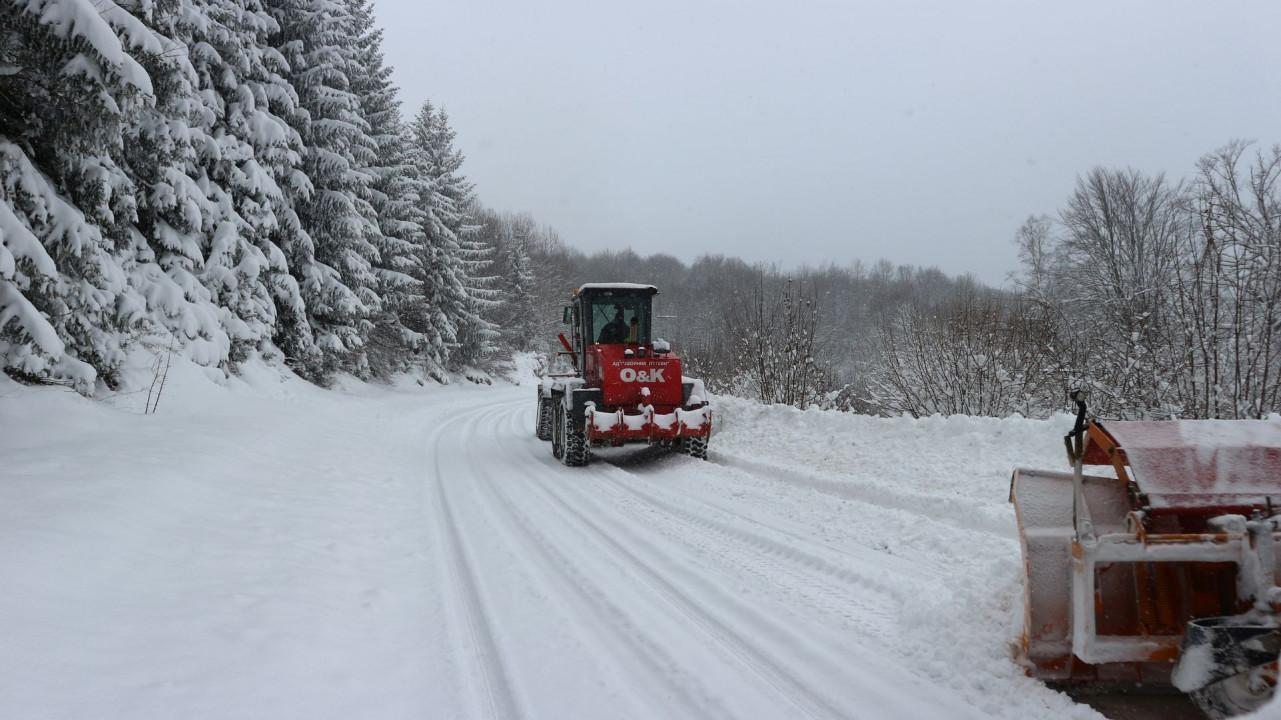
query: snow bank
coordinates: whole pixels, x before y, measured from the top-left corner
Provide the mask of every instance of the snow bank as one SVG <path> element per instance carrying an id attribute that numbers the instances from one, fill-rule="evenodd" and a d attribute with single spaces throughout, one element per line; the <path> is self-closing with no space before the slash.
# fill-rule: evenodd
<path id="1" fill-rule="evenodd" d="M 711 444 L 713 460 L 749 475 L 794 487 L 801 495 L 738 483 L 732 494 L 768 493 L 763 499 L 794 516 L 797 522 L 814 525 L 835 545 L 846 548 L 870 546 L 885 555 L 884 585 L 899 588 L 900 609 L 890 634 L 906 662 L 935 682 L 951 688 L 992 717 L 1099 717 L 1094 711 L 1030 678 L 1012 661 L 1012 648 L 1022 629 L 1022 564 L 1013 509 L 1008 500 L 1010 474 L 1015 467 L 1066 469 L 1061 437 L 1073 419 L 1065 414 L 1045 420 L 952 416 L 883 418 L 759 403 L 731 397 L 717 397 L 717 432 Z M 906 581 L 916 571 L 929 579 Z"/>
<path id="2" fill-rule="evenodd" d="M 718 420 L 715 445 L 727 463 L 747 467 L 763 462 L 782 468 L 806 468 L 797 482 L 841 496 L 949 518 L 951 522 L 1015 538 L 1014 515 L 1008 500 L 1009 478 L 1015 466 L 1067 470 L 1061 437 L 1074 420 L 1065 414 L 1047 420 L 950 416 L 884 418 L 817 409 L 799 410 L 785 405 L 767 405 L 732 397 L 717 397 Z"/>
<path id="3" fill-rule="evenodd" d="M 514 384 L 523 385 L 537 385 L 541 377 L 547 370 L 547 359 L 543 354 L 534 352 L 520 352 L 513 355 L 511 371 L 505 377 Z"/>

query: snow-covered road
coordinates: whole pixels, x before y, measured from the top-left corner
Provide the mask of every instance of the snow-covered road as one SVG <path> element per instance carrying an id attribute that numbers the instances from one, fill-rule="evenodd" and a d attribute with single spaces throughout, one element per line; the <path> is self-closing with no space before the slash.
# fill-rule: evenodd
<path id="1" fill-rule="evenodd" d="M 232 396 L 150 417 L 8 384 L 0 403 L 4 468 L 0 493 L 0 717 L 259 718 L 857 718 L 1100 717 L 1021 674 L 1007 652 L 1017 616 L 1019 557 L 1005 491 L 1011 462 L 1056 462 L 1057 428 L 1048 422 L 974 419 L 881 420 L 724 401 L 709 463 L 633 450 L 605 452 L 587 468 L 565 469 L 533 435 L 533 390 L 523 387 L 324 393 L 303 387 L 275 398 Z"/>
<path id="2" fill-rule="evenodd" d="M 765 518 L 742 513 L 715 500 L 732 475 L 681 457 L 635 473 L 602 461 L 580 473 L 562 468 L 533 436 L 527 392 L 505 403 L 477 408 L 434 431 L 431 441 L 438 479 L 430 512 L 444 560 L 443 603 L 452 629 L 455 686 L 466 690 L 450 717 L 595 717 L 606 707 L 612 717 L 667 718 L 811 717 L 815 718 L 979 716 L 957 707 L 950 692 L 935 692 L 897 651 L 895 614 L 907 595 L 929 591 L 928 570 L 866 549 L 856 554 L 835 553 L 806 529 L 779 517 Z"/>

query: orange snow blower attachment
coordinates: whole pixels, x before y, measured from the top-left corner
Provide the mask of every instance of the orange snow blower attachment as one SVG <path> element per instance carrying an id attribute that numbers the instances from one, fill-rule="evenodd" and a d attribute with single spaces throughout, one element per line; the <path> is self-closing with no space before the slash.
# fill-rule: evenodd
<path id="1" fill-rule="evenodd" d="M 1273 505 L 1281 501 L 1281 422 L 1270 420 L 1208 420 L 1104 423 L 1086 417 L 1084 397 L 1073 393 L 1078 406 L 1077 422 L 1065 440 L 1073 473 L 1018 469 L 1012 475 L 1010 497 L 1015 507 L 1025 567 L 1025 601 L 1020 660 L 1036 677 L 1061 683 L 1172 684 L 1191 695 L 1213 716 L 1226 716 L 1251 708 L 1271 696 L 1281 639 L 1275 606 L 1281 595 L 1274 582 L 1280 568 L 1273 547 L 1279 526 Z M 1114 476 L 1084 474 L 1084 466 L 1103 466 Z"/>

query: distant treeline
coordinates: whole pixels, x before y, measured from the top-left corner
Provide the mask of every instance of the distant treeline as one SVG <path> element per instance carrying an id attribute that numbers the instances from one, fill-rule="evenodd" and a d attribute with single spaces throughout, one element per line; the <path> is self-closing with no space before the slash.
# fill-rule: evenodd
<path id="1" fill-rule="evenodd" d="M 655 333 L 674 342 L 693 374 L 704 376 L 712 390 L 802 406 L 814 404 L 880 414 L 1041 415 L 1066 408 L 1069 390 L 1086 388 L 1097 412 L 1116 417 L 1262 417 L 1281 409 L 1281 149 L 1258 150 L 1234 142 L 1202 158 L 1193 177 L 1179 181 L 1129 170 L 1095 169 L 1084 175 L 1058 214 L 1031 217 L 1014 236 L 1021 267 L 1004 290 L 987 287 L 972 278 L 886 263 L 790 269 L 748 264 L 736 258 L 705 256 L 688 265 L 665 254 L 643 257 L 629 251 L 586 254 L 572 250 L 528 218 L 508 218 L 523 230 L 497 238 L 518 238 L 533 279 L 519 310 L 502 322 L 515 346 L 549 350 L 570 289 L 585 281 L 625 280 L 659 285 Z"/>
<path id="2" fill-rule="evenodd" d="M 531 217 L 488 211 L 465 175 L 448 116 L 430 103 L 403 117 L 368 0 L 43 0 L 0 5 L 0 369 L 25 381 L 65 383 L 85 393 L 115 385 L 130 351 L 175 352 L 229 372 L 253 357 L 285 363 L 321 385 L 341 371 L 372 379 L 409 371 L 444 380 L 453 371 L 493 366 L 515 350 L 554 351 L 561 307 L 578 283 L 607 279 L 658 284 L 656 329 L 715 390 L 800 406 L 815 404 L 871 413 L 1037 415 L 1064 408 L 1067 390 L 1086 387 L 1100 413 L 1129 417 L 1258 417 L 1281 410 L 1281 151 L 1233 143 L 1203 157 L 1187 180 L 1105 168 L 1086 173 L 1057 214 L 1031 217 L 1015 235 L 1022 267 L 1003 290 L 931 270 L 880 263 L 801 268 L 751 265 L 733 257 L 705 256 L 688 265 L 670 256 L 577 252 Z"/>

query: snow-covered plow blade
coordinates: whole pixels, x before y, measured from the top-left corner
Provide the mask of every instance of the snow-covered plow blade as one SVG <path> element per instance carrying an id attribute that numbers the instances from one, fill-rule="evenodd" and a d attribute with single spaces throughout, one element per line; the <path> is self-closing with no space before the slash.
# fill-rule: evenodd
<path id="1" fill-rule="evenodd" d="M 656 412 L 652 406 L 641 408 L 637 414 L 627 414 L 621 409 L 612 412 L 599 411 L 589 404 L 587 411 L 586 431 L 589 442 L 595 445 L 620 445 L 633 442 L 647 442 L 652 443 L 689 438 L 708 438 L 711 430 L 711 408 L 707 406 L 686 410 L 678 407 L 667 413 Z"/>
<path id="2" fill-rule="evenodd" d="M 1194 696 L 1208 712 L 1227 714 L 1252 707 L 1271 695 L 1276 657 L 1267 633 L 1247 629 L 1275 627 L 1278 561 L 1273 546 L 1279 528 L 1273 505 L 1281 500 L 1281 422 L 1250 421 L 1086 422 L 1082 401 L 1077 426 L 1065 439 L 1073 473 L 1015 470 L 1011 483 L 1026 571 L 1024 621 L 1019 658 L 1036 677 L 1067 684 L 1166 685 L 1173 684 Z M 1259 651 L 1225 650 L 1218 646 L 1246 636 L 1268 649 Z M 1085 466 L 1101 466 L 1112 471 L 1085 475 Z M 1244 669 L 1241 658 L 1257 663 Z M 1231 632 L 1216 629 L 1247 628 Z"/>

